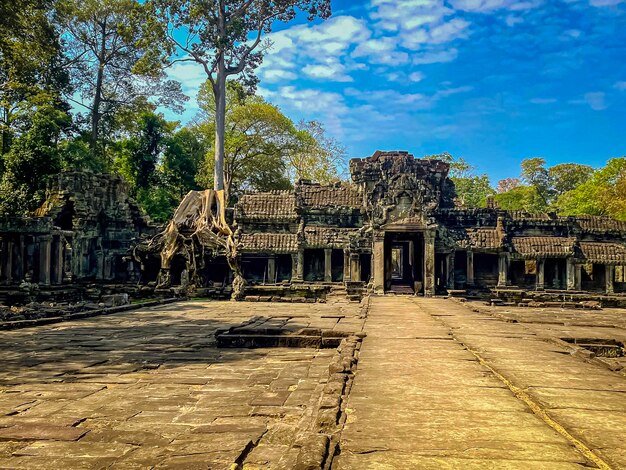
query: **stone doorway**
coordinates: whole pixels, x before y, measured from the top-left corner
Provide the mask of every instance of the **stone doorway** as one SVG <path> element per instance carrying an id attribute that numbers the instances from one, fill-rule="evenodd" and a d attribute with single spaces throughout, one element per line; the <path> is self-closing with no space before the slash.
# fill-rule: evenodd
<path id="1" fill-rule="evenodd" d="M 422 233 L 407 233 L 385 232 L 385 292 L 407 293 L 409 294 L 418 293 L 423 293 L 424 240 Z"/>

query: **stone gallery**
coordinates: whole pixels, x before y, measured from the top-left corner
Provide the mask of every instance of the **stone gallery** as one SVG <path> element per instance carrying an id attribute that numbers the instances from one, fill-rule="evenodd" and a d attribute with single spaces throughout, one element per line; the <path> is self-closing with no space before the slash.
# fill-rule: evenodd
<path id="1" fill-rule="evenodd" d="M 322 289 L 343 284 L 364 291 L 433 295 L 466 291 L 499 293 L 555 291 L 613 294 L 626 293 L 626 223 L 603 217 L 559 217 L 553 214 L 533 214 L 500 210 L 491 203 L 485 209 L 464 209 L 456 206 L 454 185 L 448 177 L 449 165 L 437 159 L 419 159 L 406 152 L 377 152 L 370 157 L 350 161 L 351 182 L 322 185 L 307 180 L 296 183 L 295 190 L 244 194 L 225 215 L 237 248 L 237 258 L 250 293 L 258 286 L 275 286 L 270 292 L 279 295 L 307 286 Z M 64 287 L 111 284 L 122 284 L 166 290 L 179 286 L 219 292 L 228 291 L 233 277 L 220 246 L 198 235 L 196 220 L 208 215 L 184 201 L 173 222 L 179 238 L 163 257 L 164 241 L 158 242 L 157 228 L 149 223 L 129 197 L 125 183 L 119 178 L 77 172 L 58 175 L 50 185 L 46 202 L 31 218 L 6 220 L 0 224 L 2 262 L 1 273 L 5 294 L 21 286 L 13 295 L 17 299 L 36 288 L 62 292 Z M 204 192 L 188 194 L 186 201 L 203 199 Z"/>

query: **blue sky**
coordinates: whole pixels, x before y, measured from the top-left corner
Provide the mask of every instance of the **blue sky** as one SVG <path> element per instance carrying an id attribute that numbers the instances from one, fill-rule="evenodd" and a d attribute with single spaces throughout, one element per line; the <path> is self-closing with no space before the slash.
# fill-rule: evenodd
<path id="1" fill-rule="evenodd" d="M 600 167 L 610 158 L 626 155 L 626 0 L 379 0 L 359 1 L 333 0 L 333 18 L 308 24 L 305 20 L 277 26 L 270 36 L 273 45 L 259 71 L 259 92 L 294 120 L 317 119 L 347 148 L 349 157 L 369 156 L 376 150 L 407 150 L 418 156 L 447 152 L 466 159 L 496 184 L 499 179 L 518 175 L 522 159 L 541 155 L 551 165 L 563 162 L 578 162 Z M 204 77 L 201 69 L 192 63 L 178 63 L 169 74 L 180 81 L 191 99 L 183 116 L 168 114 L 167 118 L 187 121 L 196 113 L 195 94 Z"/>

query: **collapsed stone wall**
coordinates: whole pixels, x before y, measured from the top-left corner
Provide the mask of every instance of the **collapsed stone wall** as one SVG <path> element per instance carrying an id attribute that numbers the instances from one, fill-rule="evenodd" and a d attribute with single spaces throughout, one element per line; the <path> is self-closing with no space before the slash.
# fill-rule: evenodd
<path id="1" fill-rule="evenodd" d="M 154 234 L 156 230 L 129 195 L 128 185 L 120 178 L 116 176 L 86 172 L 66 172 L 56 175 L 50 180 L 44 203 L 31 217 L 6 219 L 0 222 L 0 251 L 2 255 L 0 282 L 5 285 L 16 285 L 32 290 L 34 286 L 59 286 L 90 282 L 125 282 L 138 280 L 139 269 L 128 256 L 130 248 L 142 237 Z"/>

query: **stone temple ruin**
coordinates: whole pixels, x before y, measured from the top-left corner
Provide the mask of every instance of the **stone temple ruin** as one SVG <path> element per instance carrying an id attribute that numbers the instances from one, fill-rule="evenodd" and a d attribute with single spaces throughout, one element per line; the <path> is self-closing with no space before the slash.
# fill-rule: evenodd
<path id="1" fill-rule="evenodd" d="M 465 209 L 455 207 L 455 187 L 448 177 L 449 165 L 436 159 L 418 159 L 406 152 L 377 152 L 372 157 L 350 161 L 351 182 L 322 185 L 309 181 L 298 181 L 294 190 L 244 194 L 225 214 L 239 266 L 246 281 L 245 295 L 251 299 L 286 300 L 305 297 L 321 298 L 332 290 L 357 297 L 364 292 L 462 295 L 484 293 L 516 298 L 552 295 L 586 298 L 609 295 L 617 305 L 626 303 L 626 223 L 603 217 L 572 217 L 504 211 L 497 208 Z M 234 276 L 225 256 L 224 243 L 216 243 L 216 233 L 198 230 L 198 220 L 214 215 L 216 208 L 189 204 L 189 200 L 206 200 L 206 193 L 189 193 L 173 221 L 176 237 L 167 242 L 131 202 L 121 179 L 82 173 L 65 173 L 53 180 L 45 203 L 32 218 L 0 222 L 2 259 L 0 280 L 5 298 L 25 296 L 35 290 L 60 293 L 106 285 L 118 285 L 130 292 L 195 292 L 199 295 L 228 295 Z"/>

